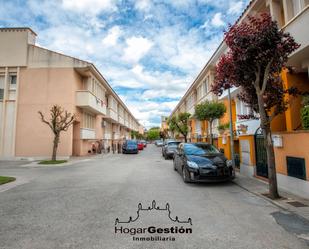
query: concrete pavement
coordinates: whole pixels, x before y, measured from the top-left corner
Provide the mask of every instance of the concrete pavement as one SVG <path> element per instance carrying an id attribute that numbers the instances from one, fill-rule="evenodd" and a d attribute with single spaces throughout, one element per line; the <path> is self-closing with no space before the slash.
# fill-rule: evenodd
<path id="1" fill-rule="evenodd" d="M 0 193 L 0 249 L 21 248 L 29 249 L 62 248 L 118 248 L 221 248 L 308 248 L 306 241 L 306 220 L 300 220 L 288 212 L 260 197 L 247 191 L 233 183 L 215 184 L 184 184 L 180 175 L 173 170 L 172 161 L 163 159 L 160 155 L 160 149 L 151 145 L 138 155 L 114 155 L 61 167 L 40 167 L 0 166 L 0 175 L 9 175 L 27 179 L 27 182 Z M 138 228 L 150 227 L 161 228 L 180 227 L 192 229 L 192 233 L 147 234 L 133 234 L 118 231 L 129 229 L 133 233 Z M 168 212 L 151 209 L 153 199 L 161 210 L 169 203 L 170 218 L 185 221 L 190 217 L 193 224 L 173 222 L 168 216 Z M 166 241 L 133 241 L 134 238 L 170 238 Z M 118 233 L 115 233 L 115 219 L 126 222 L 139 216 L 136 222 L 116 224 Z M 145 208 L 150 207 L 149 211 L 138 211 L 139 202 Z M 295 228 L 286 225 L 296 223 L 297 233 Z"/>

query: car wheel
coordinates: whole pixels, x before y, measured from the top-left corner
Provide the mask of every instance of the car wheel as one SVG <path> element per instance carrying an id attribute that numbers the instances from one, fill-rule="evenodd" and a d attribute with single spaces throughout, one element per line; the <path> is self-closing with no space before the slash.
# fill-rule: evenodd
<path id="1" fill-rule="evenodd" d="M 188 172 L 185 168 L 184 166 L 182 169 L 182 177 L 184 182 L 186 183 L 190 182 L 190 178 L 189 177 Z"/>

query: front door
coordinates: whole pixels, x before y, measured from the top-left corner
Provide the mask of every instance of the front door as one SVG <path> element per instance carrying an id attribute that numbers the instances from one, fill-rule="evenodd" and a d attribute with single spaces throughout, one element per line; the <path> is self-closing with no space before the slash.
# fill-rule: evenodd
<path id="1" fill-rule="evenodd" d="M 260 129 L 259 127 L 255 133 L 254 139 L 255 138 L 256 166 L 256 175 L 268 178 L 268 174 L 267 157 L 267 153 L 265 147 L 265 141 L 261 127 Z"/>

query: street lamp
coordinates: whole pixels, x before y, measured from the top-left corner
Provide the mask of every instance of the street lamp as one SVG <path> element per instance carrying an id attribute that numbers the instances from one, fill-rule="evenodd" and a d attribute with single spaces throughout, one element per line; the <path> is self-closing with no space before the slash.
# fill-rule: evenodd
<path id="1" fill-rule="evenodd" d="M 229 120 L 230 136 L 230 143 L 231 153 L 232 161 L 232 165 L 235 169 L 235 160 L 234 143 L 234 139 L 233 128 L 232 111 L 232 102 L 231 97 L 230 88 L 228 88 L 228 93 L 229 109 Z"/>

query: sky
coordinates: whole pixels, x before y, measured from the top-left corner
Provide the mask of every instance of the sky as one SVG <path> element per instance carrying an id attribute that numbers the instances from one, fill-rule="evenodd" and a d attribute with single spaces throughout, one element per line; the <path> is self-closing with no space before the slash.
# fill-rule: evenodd
<path id="1" fill-rule="evenodd" d="M 0 27 L 30 27 L 38 34 L 37 45 L 94 63 L 140 123 L 147 128 L 160 125 L 162 115 L 169 115 L 218 46 L 229 23 L 234 23 L 248 3 L 249 0 L 124 0 L 0 0 Z"/>

